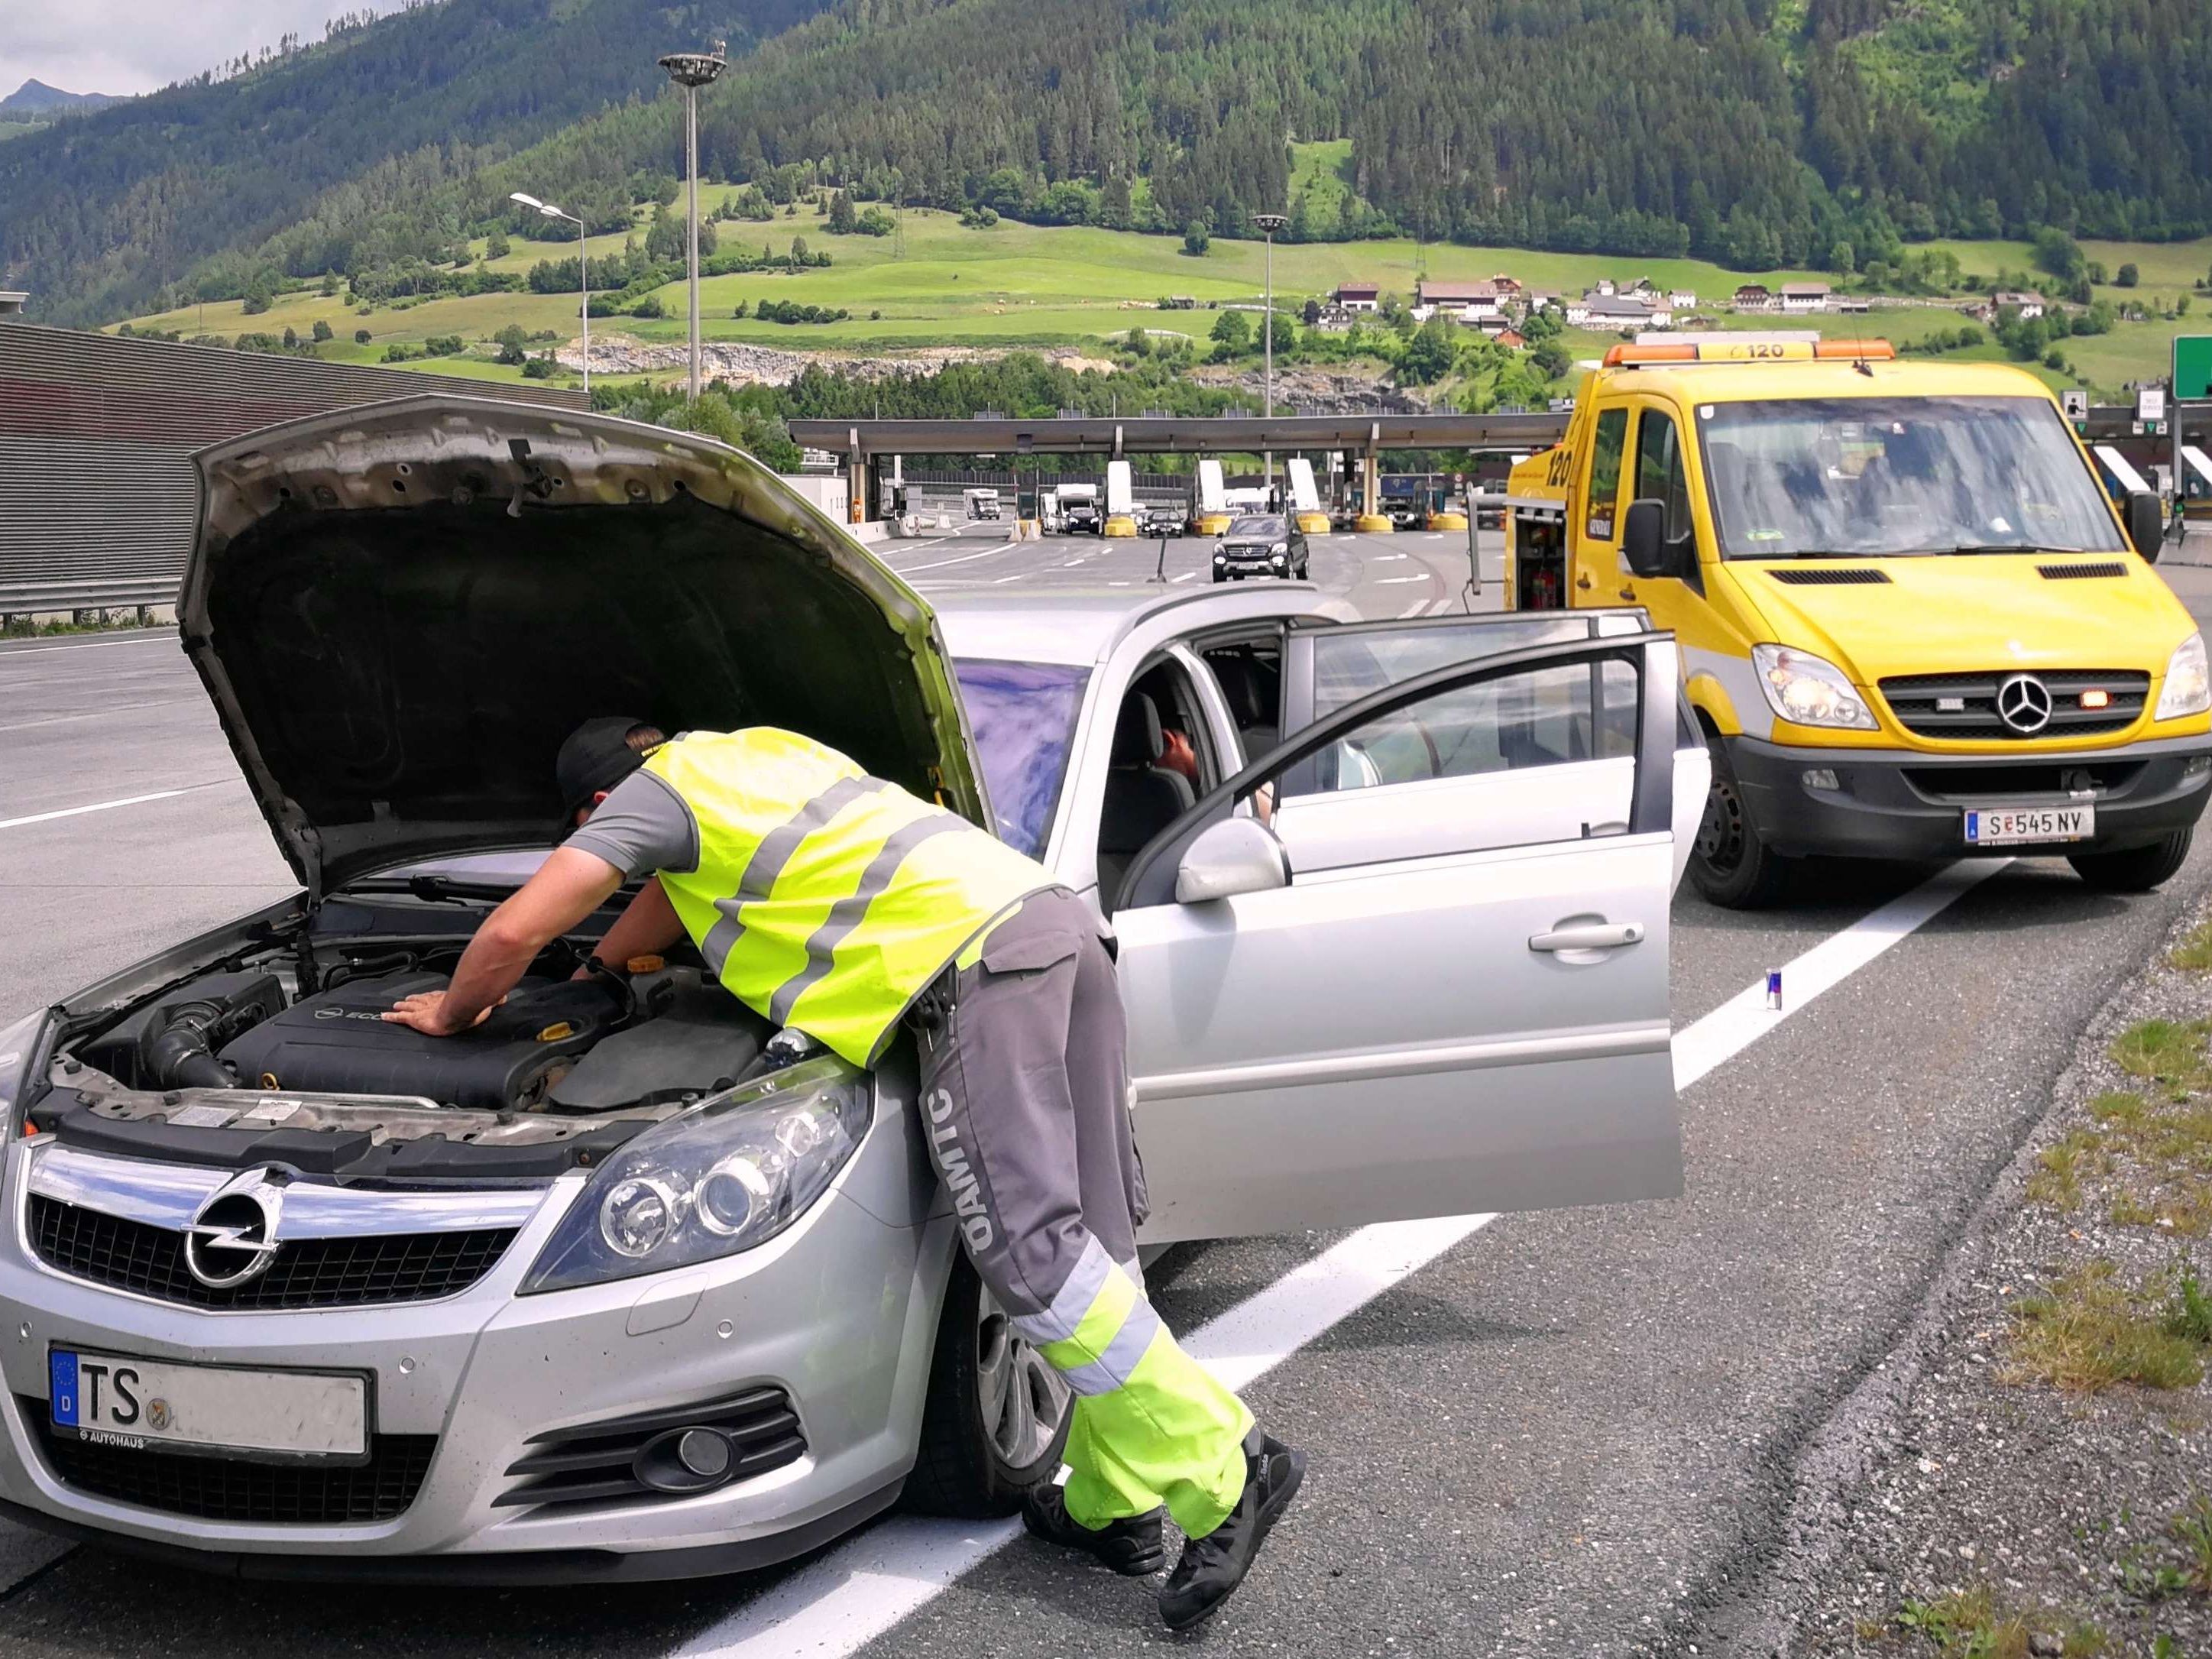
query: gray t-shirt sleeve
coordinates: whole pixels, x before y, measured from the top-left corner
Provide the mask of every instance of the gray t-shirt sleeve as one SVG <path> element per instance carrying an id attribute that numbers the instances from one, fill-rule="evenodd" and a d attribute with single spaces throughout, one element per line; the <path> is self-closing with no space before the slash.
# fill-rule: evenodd
<path id="1" fill-rule="evenodd" d="M 611 790 L 585 825 L 570 835 L 563 845 L 598 855 L 629 877 L 657 872 L 689 872 L 697 869 L 700 855 L 699 830 L 694 813 L 675 790 L 657 775 L 640 769 Z"/>

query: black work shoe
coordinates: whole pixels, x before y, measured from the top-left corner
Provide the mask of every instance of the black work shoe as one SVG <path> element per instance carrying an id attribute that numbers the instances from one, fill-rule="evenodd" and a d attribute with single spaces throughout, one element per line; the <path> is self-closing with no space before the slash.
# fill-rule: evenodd
<path id="1" fill-rule="evenodd" d="M 1157 1509 L 1143 1516 L 1115 1520 L 1101 1528 L 1088 1528 L 1077 1522 L 1066 1510 L 1062 1487 L 1048 1480 L 1029 1489 L 1024 1502 L 1024 1525 L 1031 1534 L 1048 1542 L 1089 1553 L 1114 1571 L 1127 1577 L 1146 1576 L 1166 1565 L 1161 1511 Z"/>
<path id="2" fill-rule="evenodd" d="M 1159 1593 L 1159 1605 L 1163 1619 L 1172 1631 L 1188 1629 L 1212 1613 L 1242 1583 L 1264 1540 L 1299 1490 L 1305 1468 L 1305 1455 L 1263 1434 L 1255 1427 L 1246 1438 L 1247 1476 L 1236 1508 L 1212 1534 L 1187 1540 L 1182 1557 Z"/>

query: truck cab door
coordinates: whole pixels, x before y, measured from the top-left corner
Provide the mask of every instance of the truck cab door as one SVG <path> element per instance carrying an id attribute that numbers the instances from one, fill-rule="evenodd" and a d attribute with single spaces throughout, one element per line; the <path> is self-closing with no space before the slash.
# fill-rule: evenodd
<path id="1" fill-rule="evenodd" d="M 1635 604 L 1635 588 L 1620 558 L 1620 534 L 1629 498 L 1625 495 L 1627 470 L 1625 465 L 1632 409 L 1625 400 L 1601 405 L 1594 416 L 1589 465 L 1568 497 L 1567 532 L 1572 574 L 1571 604 L 1577 608 Z"/>
<path id="2" fill-rule="evenodd" d="M 1679 672 L 1671 640 L 1641 632 L 1594 633 L 1459 660 L 1383 686 L 1319 717 L 1207 794 L 1133 859 L 1115 913 L 1138 1130 L 1153 1202 L 1146 1242 L 1351 1225 L 1408 1217 L 1616 1201 L 1679 1194 L 1682 1172 L 1669 1050 L 1668 952 Z M 1602 822 L 1583 822 L 1583 802 L 1612 802 Z"/>

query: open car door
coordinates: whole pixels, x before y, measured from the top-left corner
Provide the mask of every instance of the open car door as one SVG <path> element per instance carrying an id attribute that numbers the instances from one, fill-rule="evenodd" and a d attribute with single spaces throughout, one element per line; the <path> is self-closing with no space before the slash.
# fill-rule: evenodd
<path id="1" fill-rule="evenodd" d="M 1679 1194 L 1682 1172 L 1669 1050 L 1668 960 L 1679 663 L 1669 635 L 1582 632 L 1571 638 L 1449 663 L 1383 686 L 1322 714 L 1200 800 L 1132 860 L 1115 912 L 1140 1143 L 1152 1202 L 1146 1243 Z"/>

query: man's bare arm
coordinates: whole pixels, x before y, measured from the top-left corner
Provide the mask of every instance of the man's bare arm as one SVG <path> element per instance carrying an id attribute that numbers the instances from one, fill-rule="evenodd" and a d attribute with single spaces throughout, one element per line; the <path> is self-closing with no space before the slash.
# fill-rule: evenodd
<path id="1" fill-rule="evenodd" d="M 618 970 L 635 957 L 661 954 L 685 936 L 686 930 L 659 880 L 648 880 L 604 937 L 593 953 L 599 961 Z"/>
<path id="2" fill-rule="evenodd" d="M 382 1018 L 434 1036 L 447 1036 L 477 1024 L 515 986 L 539 952 L 590 915 L 622 884 L 622 872 L 596 854 L 563 847 L 554 851 L 533 877 L 487 917 L 471 941 L 446 992 L 423 993 L 404 1000 Z"/>

